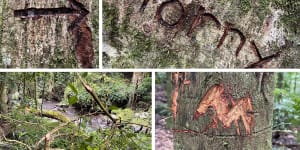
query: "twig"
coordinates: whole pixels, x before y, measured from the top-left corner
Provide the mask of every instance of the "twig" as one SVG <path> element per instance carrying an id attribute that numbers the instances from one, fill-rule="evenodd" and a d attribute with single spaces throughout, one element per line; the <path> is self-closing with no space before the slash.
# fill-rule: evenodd
<path id="1" fill-rule="evenodd" d="M 45 140 L 45 147 L 48 145 L 50 145 L 50 141 L 51 135 L 58 131 L 65 126 L 72 122 L 71 120 L 70 122 L 68 122 L 64 123 L 59 126 L 55 128 L 49 132 L 43 137 L 35 144 L 35 150 L 37 150 L 39 145 Z M 48 144 L 47 142 L 48 140 Z"/>
<path id="2" fill-rule="evenodd" d="M 149 126 L 137 123 L 127 122 L 129 121 L 123 121 L 125 122 L 121 121 L 123 122 L 116 125 L 127 124 L 135 125 L 144 126 L 146 128 L 150 128 L 151 130 L 151 127 Z"/>

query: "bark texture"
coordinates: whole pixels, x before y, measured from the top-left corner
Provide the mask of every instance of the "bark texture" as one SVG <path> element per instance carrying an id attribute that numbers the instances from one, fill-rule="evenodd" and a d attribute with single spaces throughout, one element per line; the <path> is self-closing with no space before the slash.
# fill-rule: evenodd
<path id="1" fill-rule="evenodd" d="M 300 12 L 300 2 L 288 1 L 283 1 L 283 4 L 277 3 L 279 0 L 240 1 L 232 0 L 227 1 L 213 0 L 144 0 L 139 1 L 131 0 L 103 0 L 103 34 L 104 38 L 103 53 L 104 67 L 109 68 L 238 68 L 255 67 L 278 68 L 290 67 L 295 68 L 300 66 L 298 60 L 300 57 L 298 50 L 300 41 L 299 34 L 300 31 L 296 24 L 291 25 L 294 30 L 290 30 L 291 27 L 284 22 L 290 23 L 300 21 L 296 14 Z M 255 45 L 260 54 L 256 52 Z M 273 56 L 270 60 L 268 56 Z M 263 61 L 263 65 L 258 61 Z M 289 16 L 286 14 L 295 14 Z M 255 44 L 251 44 L 253 40 Z"/>
<path id="2" fill-rule="evenodd" d="M 3 68 L 73 68 L 80 67 L 79 63 L 75 56 L 75 46 L 76 40 L 71 32 L 68 32 L 68 28 L 71 24 L 72 16 L 51 16 L 38 18 L 25 18 L 23 19 L 14 17 L 14 10 L 29 8 L 49 8 L 70 7 L 68 0 L 26 0 L 22 1 L 14 0 L 2 0 L 0 3 L 0 25 L 1 29 L 0 34 L 0 48 L 1 52 L 0 67 Z M 93 64 L 94 67 L 98 67 L 98 24 L 98 18 L 99 2 L 95 0 L 77 0 L 85 6 L 90 12 L 87 17 L 88 19 L 87 25 L 91 28 L 93 37 L 93 49 L 95 53 Z"/>
<path id="3" fill-rule="evenodd" d="M 235 149 L 244 150 L 253 149 L 262 150 L 271 149 L 272 145 L 271 140 L 272 130 L 273 96 L 274 83 L 273 82 L 273 75 L 269 73 L 264 73 L 264 75 L 260 73 L 188 73 L 187 79 L 191 81 L 189 85 L 184 85 L 183 90 L 180 86 L 177 102 L 177 116 L 173 122 L 174 136 L 174 143 L 175 149 L 208 150 L 215 149 L 213 150 Z M 254 115 L 254 125 L 251 129 L 250 135 L 246 133 L 245 125 L 240 117 L 238 119 L 236 125 L 233 121 L 229 127 L 225 128 L 225 126 L 220 119 L 215 120 L 218 127 L 213 128 L 211 123 L 213 120 L 213 116 L 217 115 L 217 111 L 212 107 L 208 108 L 206 112 L 197 119 L 193 119 L 195 112 L 198 108 L 200 101 L 211 87 L 221 83 L 224 85 L 225 91 L 224 102 L 229 104 L 227 110 L 235 109 L 243 106 L 234 107 L 229 97 L 230 92 L 234 100 L 235 104 L 239 105 L 240 98 L 250 96 L 252 99 L 253 112 L 247 111 L 249 116 Z M 237 133 L 236 128 L 238 125 L 240 129 L 240 133 Z M 200 133 L 182 131 L 190 131 L 192 130 Z M 224 114 L 220 117 L 228 115 Z M 228 116 L 231 117 L 236 114 Z M 207 130 L 204 129 L 208 126 Z"/>

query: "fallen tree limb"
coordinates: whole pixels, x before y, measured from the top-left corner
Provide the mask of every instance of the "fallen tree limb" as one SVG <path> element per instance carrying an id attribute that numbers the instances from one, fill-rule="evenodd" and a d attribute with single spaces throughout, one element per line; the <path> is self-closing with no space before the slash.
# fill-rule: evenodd
<path id="1" fill-rule="evenodd" d="M 116 123 L 116 119 L 112 117 L 108 111 L 101 102 L 97 95 L 93 90 L 81 77 L 79 73 L 77 73 L 78 76 L 80 81 L 84 87 L 87 92 L 90 93 L 95 101 L 100 107 L 104 112 L 106 116 L 107 116 L 111 119 L 113 123 Z"/>
<path id="2" fill-rule="evenodd" d="M 43 110 L 42 112 L 35 109 L 26 108 L 28 112 L 29 111 L 31 113 L 43 116 L 49 118 L 58 120 L 64 123 L 72 121 L 70 119 L 58 111 L 48 110 L 47 111 Z"/>
<path id="3" fill-rule="evenodd" d="M 36 150 L 38 149 L 40 144 L 45 140 L 45 148 L 43 149 L 48 150 L 50 147 L 51 140 L 52 134 L 53 134 L 61 129 L 65 126 L 66 126 L 73 121 L 69 121 L 69 122 L 64 123 L 59 126 L 55 128 L 49 132 L 35 144 L 35 150 Z"/>

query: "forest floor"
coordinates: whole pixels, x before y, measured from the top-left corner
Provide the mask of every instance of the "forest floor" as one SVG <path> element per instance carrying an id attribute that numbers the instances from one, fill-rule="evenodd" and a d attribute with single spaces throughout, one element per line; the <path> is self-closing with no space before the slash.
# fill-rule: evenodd
<path id="1" fill-rule="evenodd" d="M 173 136 L 172 131 L 166 128 L 166 124 L 165 117 L 167 116 L 162 116 L 157 113 L 155 115 L 155 149 L 158 150 L 163 150 L 167 149 L 169 150 L 173 150 Z M 155 100 L 155 104 L 156 106 L 164 104 L 166 105 L 167 101 L 167 97 L 166 92 L 164 89 L 164 86 L 160 85 L 156 85 Z"/>

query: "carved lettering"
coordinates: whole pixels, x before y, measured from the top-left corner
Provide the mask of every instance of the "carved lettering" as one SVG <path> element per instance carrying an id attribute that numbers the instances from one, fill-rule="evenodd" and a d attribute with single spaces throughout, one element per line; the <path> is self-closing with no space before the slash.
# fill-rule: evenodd
<path id="1" fill-rule="evenodd" d="M 237 49 L 235 54 L 236 56 L 236 58 L 244 45 L 246 41 L 246 38 L 241 31 L 235 28 L 232 28 L 233 24 L 228 22 L 225 22 L 225 25 L 224 32 L 218 45 L 216 46 L 219 48 L 221 47 L 224 41 L 228 34 L 228 31 L 235 33 L 237 33 L 239 35 L 240 39 L 240 43 Z"/>
<path id="2" fill-rule="evenodd" d="M 267 56 L 263 58 L 262 57 L 254 41 L 251 41 L 250 43 L 250 47 L 254 53 L 258 58 L 259 59 L 258 61 L 251 64 L 246 67 L 247 68 L 265 68 L 267 64 L 268 63 L 274 59 L 280 57 L 280 55 L 282 52 L 283 51 L 278 51 L 278 52 L 272 55 L 268 56 Z"/>
<path id="3" fill-rule="evenodd" d="M 191 36 L 191 35 L 195 29 L 198 25 L 202 26 L 207 20 L 211 20 L 211 21 L 215 22 L 216 25 L 219 30 L 221 26 L 221 24 L 215 16 L 209 13 L 205 13 L 205 9 L 204 7 L 200 5 L 198 9 L 198 11 L 197 15 L 192 22 L 193 22 L 187 34 L 190 38 Z"/>
<path id="4" fill-rule="evenodd" d="M 174 28 L 180 25 L 184 19 L 185 17 L 185 11 L 183 6 L 181 2 L 177 0 L 172 0 L 164 2 L 158 7 L 158 8 L 156 12 L 156 15 L 155 16 L 160 24 L 169 28 Z M 173 4 L 177 4 L 179 5 L 181 10 L 180 9 L 181 14 L 180 18 L 175 22 L 174 23 L 170 23 L 164 20 L 162 16 L 162 11 L 163 11 L 165 7 L 171 6 Z"/>
<path id="5" fill-rule="evenodd" d="M 184 20 L 186 16 L 184 7 L 180 1 L 178 0 L 170 0 L 162 3 L 157 9 L 155 17 L 161 25 L 162 25 L 169 28 L 174 28 L 180 26 Z M 200 5 L 197 12 L 197 16 L 193 19 L 191 26 L 187 32 L 187 36 L 191 37 L 192 33 L 193 33 L 197 26 L 203 26 L 204 22 L 210 21 L 214 22 L 218 29 L 220 29 L 222 25 L 221 24 L 217 18 L 213 14 L 205 12 L 205 8 L 201 5 Z M 225 40 L 229 33 L 230 32 L 232 32 L 238 34 L 240 38 L 240 43 L 237 48 L 235 52 L 235 56 L 237 57 L 244 46 L 247 40 L 243 33 L 239 29 L 232 27 L 234 26 L 233 24 L 228 22 L 224 22 L 224 29 L 223 34 L 220 39 L 217 45 L 217 48 L 220 48 L 223 44 Z M 254 41 L 250 41 L 250 47 L 254 53 L 255 56 L 259 58 L 259 61 L 255 62 L 245 68 L 258 68 L 267 67 L 266 63 L 270 62 L 273 58 L 276 58 L 280 56 L 281 51 L 269 56 L 262 58 Z M 175 3 L 179 5 L 181 14 L 180 18 L 175 22 L 174 23 L 170 23 L 163 19 L 162 15 L 162 11 L 167 7 L 172 5 L 170 4 L 175 4 Z M 144 0 L 140 8 L 140 12 L 143 12 L 147 5 L 149 1 L 150 0 Z"/>

